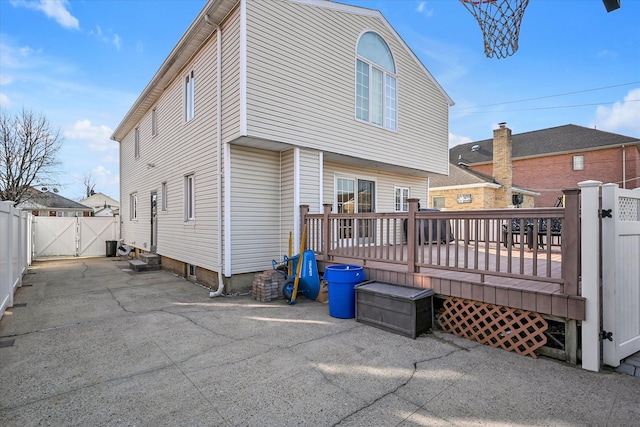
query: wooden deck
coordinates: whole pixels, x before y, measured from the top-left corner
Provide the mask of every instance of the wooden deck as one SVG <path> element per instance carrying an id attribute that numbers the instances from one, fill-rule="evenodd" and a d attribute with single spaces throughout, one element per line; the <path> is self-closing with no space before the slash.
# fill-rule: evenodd
<path id="1" fill-rule="evenodd" d="M 326 205 L 324 214 L 309 214 L 306 207 L 301 207 L 301 216 L 308 227 L 307 246 L 314 251 L 321 271 L 329 264 L 351 264 L 364 266 L 367 280 L 376 280 L 395 284 L 429 288 L 442 297 L 450 296 L 531 311 L 566 319 L 583 320 L 585 315 L 585 300 L 579 293 L 579 229 L 577 197 L 567 197 L 567 208 L 521 209 L 476 211 L 418 212 L 416 199 L 410 201 L 409 213 L 351 214 L 330 214 L 330 205 Z M 562 235 L 555 246 L 534 244 L 530 245 L 526 233 L 512 231 L 512 223 L 524 225 L 526 221 L 532 221 L 534 234 L 538 235 L 538 219 L 550 220 L 555 219 L 562 222 Z M 434 231 L 432 225 L 443 223 L 443 231 Z M 541 237 L 543 243 L 551 242 L 551 235 Z"/>

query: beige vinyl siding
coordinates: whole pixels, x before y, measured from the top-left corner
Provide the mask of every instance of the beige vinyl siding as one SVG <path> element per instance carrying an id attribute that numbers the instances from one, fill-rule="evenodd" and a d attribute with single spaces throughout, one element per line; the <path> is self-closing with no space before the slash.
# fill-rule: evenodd
<path id="1" fill-rule="evenodd" d="M 311 213 L 322 213 L 319 191 L 321 182 L 320 153 L 313 150 L 300 150 L 300 204 L 308 205 Z"/>
<path id="2" fill-rule="evenodd" d="M 241 135 L 240 114 L 240 17 L 239 6 L 237 6 L 232 13 L 221 26 L 222 32 L 222 94 L 222 138 L 223 142 L 229 142 L 237 138 Z"/>
<path id="3" fill-rule="evenodd" d="M 376 213 L 390 212 L 394 212 L 395 208 L 395 186 L 409 187 L 410 191 L 410 197 L 420 199 L 422 207 L 427 207 L 427 179 L 423 177 L 418 177 L 407 175 L 401 175 L 375 169 L 365 168 L 361 168 L 330 162 L 325 162 L 324 167 L 324 203 L 335 204 L 335 182 L 336 176 L 345 177 L 352 177 L 375 181 L 376 203 Z"/>
<path id="4" fill-rule="evenodd" d="M 128 195 L 134 190 L 138 190 L 138 222 L 132 223 L 123 215 L 123 237 L 126 243 L 148 250 L 150 239 L 150 192 L 156 190 L 160 199 L 162 182 L 167 182 L 168 205 L 167 211 L 158 210 L 158 234 L 157 253 L 174 259 L 217 271 L 217 193 L 216 98 L 216 34 L 214 34 L 167 88 L 156 105 L 158 117 L 158 136 L 151 138 L 151 109 L 140 124 L 140 158 L 133 160 L 133 131 L 121 142 L 122 156 L 121 192 Z M 192 69 L 195 73 L 195 117 L 188 122 L 184 123 L 184 78 Z M 195 221 L 184 222 L 184 176 L 192 173 L 195 178 Z"/>
<path id="5" fill-rule="evenodd" d="M 281 152 L 280 166 L 281 164 L 281 187 L 280 191 L 281 211 L 281 223 L 282 227 L 281 240 L 281 247 L 283 250 L 282 254 L 287 253 L 288 249 L 289 233 L 292 232 L 295 238 L 294 221 L 295 216 L 294 191 L 295 186 L 294 179 L 294 149 Z M 293 244 L 295 247 L 296 243 L 294 240 Z M 297 253 L 297 248 L 293 251 Z"/>
<path id="6" fill-rule="evenodd" d="M 265 270 L 271 267 L 271 260 L 281 258 L 284 253 L 280 241 L 282 235 L 280 219 L 281 206 L 280 193 L 280 153 L 233 145 L 231 149 L 231 250 L 232 274 L 238 274 Z"/>
<path id="7" fill-rule="evenodd" d="M 427 171 L 447 173 L 448 157 L 448 100 L 396 37 L 381 20 L 374 17 L 340 11 L 334 9 L 278 0 L 247 2 L 247 131 L 250 136 L 286 142 L 299 146 Z M 381 35 L 388 44 L 394 56 L 397 70 L 398 98 L 398 131 L 394 132 L 355 120 L 355 51 L 358 38 L 364 30 L 372 30 Z"/>

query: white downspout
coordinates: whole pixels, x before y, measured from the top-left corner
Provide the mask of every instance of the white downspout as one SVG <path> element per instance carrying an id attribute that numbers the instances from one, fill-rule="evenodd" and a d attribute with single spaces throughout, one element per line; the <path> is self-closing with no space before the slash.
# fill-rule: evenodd
<path id="1" fill-rule="evenodd" d="M 224 262 L 223 257 L 223 247 L 222 224 L 223 220 L 222 199 L 222 176 L 223 172 L 222 165 L 222 132 L 221 127 L 222 123 L 221 88 L 222 84 L 221 73 L 222 72 L 221 63 L 222 58 L 221 51 L 221 29 L 219 25 L 216 25 L 217 39 L 217 93 L 216 97 L 217 107 L 216 119 L 217 125 L 217 166 L 218 170 L 217 177 L 217 214 L 218 220 L 217 229 L 218 237 L 217 241 L 218 247 L 218 289 L 209 293 L 210 298 L 221 296 L 224 290 L 223 271 Z"/>

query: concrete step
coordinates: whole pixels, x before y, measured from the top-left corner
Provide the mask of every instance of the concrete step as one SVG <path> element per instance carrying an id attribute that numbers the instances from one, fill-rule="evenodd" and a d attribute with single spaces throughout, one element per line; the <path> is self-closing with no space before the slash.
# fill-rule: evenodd
<path id="1" fill-rule="evenodd" d="M 154 253 L 141 253 L 139 256 L 140 259 L 150 265 L 157 265 L 161 264 L 161 260 L 160 256 Z"/>
<path id="2" fill-rule="evenodd" d="M 130 264 L 131 269 L 137 272 L 148 271 L 159 270 L 162 268 L 161 265 L 157 264 L 149 264 L 143 261 L 136 259 L 129 261 L 129 266 Z"/>

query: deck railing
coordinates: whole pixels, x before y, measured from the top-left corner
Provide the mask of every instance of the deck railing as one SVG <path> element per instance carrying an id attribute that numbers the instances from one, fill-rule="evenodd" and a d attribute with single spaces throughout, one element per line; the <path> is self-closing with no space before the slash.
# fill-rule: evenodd
<path id="1" fill-rule="evenodd" d="M 307 227 L 307 247 L 315 251 L 319 260 L 330 262 L 351 260 L 356 263 L 416 273 L 430 269 L 456 271 L 478 275 L 480 282 L 485 282 L 488 277 L 499 277 L 557 284 L 567 295 L 578 295 L 579 253 L 579 190 L 565 190 L 565 208 L 501 209 L 466 211 L 419 211 L 417 199 L 409 199 L 409 212 L 395 213 L 374 213 L 332 214 L 330 204 L 325 205 L 323 214 L 309 214 L 307 206 L 301 206 L 301 216 Z M 553 229 L 545 224 L 556 224 Z"/>

